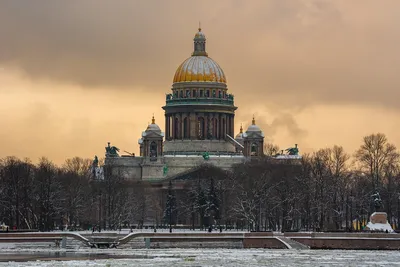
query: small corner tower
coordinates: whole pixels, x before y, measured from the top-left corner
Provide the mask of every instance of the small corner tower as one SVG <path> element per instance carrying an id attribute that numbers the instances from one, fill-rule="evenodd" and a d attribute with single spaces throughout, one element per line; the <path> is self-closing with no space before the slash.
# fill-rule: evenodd
<path id="1" fill-rule="evenodd" d="M 264 134 L 261 130 L 259 126 L 256 125 L 254 116 L 253 115 L 252 123 L 248 128 L 247 130 L 243 135 L 244 150 L 243 152 L 244 156 L 249 157 L 262 157 L 264 153 L 263 154 L 264 138 Z"/>
<path id="2" fill-rule="evenodd" d="M 156 161 L 162 157 L 163 153 L 163 141 L 164 133 L 161 132 L 161 130 L 157 124 L 155 124 L 155 119 L 153 114 L 152 121 L 152 123 L 148 125 L 147 129 L 142 133 L 142 138 L 140 139 L 139 140 L 141 156 L 145 158 L 145 160 Z"/>

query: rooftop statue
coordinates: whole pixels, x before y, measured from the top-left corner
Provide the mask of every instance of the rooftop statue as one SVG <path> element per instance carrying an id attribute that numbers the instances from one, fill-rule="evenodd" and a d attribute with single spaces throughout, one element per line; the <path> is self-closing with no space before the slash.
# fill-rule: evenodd
<path id="1" fill-rule="evenodd" d="M 105 156 L 108 157 L 119 157 L 119 153 L 118 155 L 119 150 L 118 148 L 114 146 L 110 146 L 110 142 L 108 142 L 108 146 L 106 148 L 105 146 L 106 152 Z"/>
<path id="2" fill-rule="evenodd" d="M 206 160 L 210 159 L 208 158 L 210 157 L 208 152 L 204 152 L 203 154 L 203 158 Z"/>
<path id="3" fill-rule="evenodd" d="M 295 144 L 295 147 L 289 148 L 285 150 L 288 152 L 288 155 L 298 155 L 299 151 L 298 146 L 299 145 Z"/>
<path id="4" fill-rule="evenodd" d="M 99 161 L 97 155 L 95 155 L 92 165 L 92 166 L 97 167 L 98 167 L 99 163 Z"/>
<path id="5" fill-rule="evenodd" d="M 372 195 L 373 199 L 374 199 L 374 203 L 375 211 L 378 211 L 376 212 L 380 211 L 380 210 L 382 206 L 382 202 L 379 192 L 376 192 L 376 193 Z"/>

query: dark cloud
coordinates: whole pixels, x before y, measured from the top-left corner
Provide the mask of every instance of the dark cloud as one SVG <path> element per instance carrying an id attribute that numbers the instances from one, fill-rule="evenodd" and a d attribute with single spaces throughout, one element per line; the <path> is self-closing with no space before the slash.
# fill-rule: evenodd
<path id="1" fill-rule="evenodd" d="M 396 11 L 400 8 L 400 2 L 387 0 L 384 4 L 369 0 L 360 5 L 345 0 L 243 1 L 216 1 L 207 0 L 199 2 L 185 1 L 76 1 L 4 1 L 0 2 L 0 66 L 8 68 L 14 67 L 23 70 L 30 79 L 49 79 L 57 82 L 77 84 L 85 88 L 109 87 L 114 89 L 123 88 L 148 88 L 159 94 L 169 90 L 176 67 L 191 53 L 193 37 L 200 19 L 208 39 L 208 50 L 211 56 L 221 64 L 227 74 L 229 89 L 245 102 L 256 102 L 260 103 L 285 102 L 287 106 L 298 108 L 318 103 L 350 103 L 379 105 L 396 108 L 400 107 L 397 100 L 400 96 L 397 71 L 400 67 L 400 55 L 397 51 L 400 38 L 399 17 Z"/>

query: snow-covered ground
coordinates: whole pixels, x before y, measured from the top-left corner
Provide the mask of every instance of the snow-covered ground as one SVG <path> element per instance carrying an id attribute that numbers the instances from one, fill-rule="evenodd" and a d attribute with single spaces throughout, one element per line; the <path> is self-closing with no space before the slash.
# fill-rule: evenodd
<path id="1" fill-rule="evenodd" d="M 220 249 L 216 250 L 208 249 L 152 249 L 148 250 L 144 249 L 139 250 L 123 249 L 98 250 L 90 249 L 79 249 L 77 256 L 90 256 L 95 259 L 97 253 L 99 258 L 103 254 L 108 254 L 112 257 L 125 257 L 127 258 L 111 259 L 56 261 L 3 262 L 0 262 L 0 266 L 14 267 L 19 266 L 23 267 L 32 266 L 58 267 L 65 266 L 107 266 L 111 267 L 130 266 L 138 266 L 142 267 L 151 266 L 201 266 L 205 267 L 216 266 L 246 266 L 250 267 L 261 266 L 400 266 L 400 251 L 365 251 L 321 250 L 276 250 L 254 249 Z M 17 253 L 21 255 L 40 253 L 40 250 L 13 251 L 5 249 L 0 255 L 4 258 L 5 255 L 12 253 Z M 61 254 L 66 251 L 58 250 Z M 75 256 L 70 255 L 72 259 Z"/>

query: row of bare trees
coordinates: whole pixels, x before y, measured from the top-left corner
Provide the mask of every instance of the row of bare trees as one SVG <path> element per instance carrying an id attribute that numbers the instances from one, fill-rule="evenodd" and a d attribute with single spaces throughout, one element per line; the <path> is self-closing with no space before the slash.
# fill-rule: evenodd
<path id="1" fill-rule="evenodd" d="M 205 166 L 209 171 L 201 173 L 201 178 L 192 177 L 196 182 L 192 185 L 192 190 L 182 197 L 179 209 L 181 214 L 195 214 L 202 226 L 204 220 L 223 225 L 234 225 L 254 230 L 281 230 L 285 231 L 296 230 L 322 230 L 326 231 L 353 230 L 353 221 L 358 221 L 361 225 L 368 221 L 370 214 L 376 210 L 372 196 L 378 191 L 383 201 L 381 210 L 387 212 L 389 223 L 400 228 L 400 155 L 395 146 L 389 142 L 384 134 L 377 133 L 364 137 L 362 145 L 353 155 L 347 154 L 341 146 L 321 149 L 313 153 L 303 155 L 302 160 L 277 160 L 267 156 L 261 159 L 251 161 L 234 166 L 233 172 L 223 173 L 215 168 Z M 208 214 L 200 207 L 208 207 L 210 200 L 204 197 L 204 192 L 210 192 L 210 181 L 218 180 L 216 192 L 219 205 L 217 217 Z M 265 149 L 273 156 L 279 151 L 278 147 L 268 144 Z M 204 202 L 199 202 L 199 198 L 203 193 Z"/>
<path id="2" fill-rule="evenodd" d="M 7 157 L 0 160 L 0 221 L 12 227 L 45 231 L 67 227 L 71 229 L 92 227 L 114 229 L 130 224 L 155 226 L 177 224 L 185 224 L 194 227 L 208 227 L 214 225 L 240 227 L 255 230 L 337 230 L 352 229 L 354 220 L 365 221 L 374 210 L 374 206 L 371 195 L 378 191 L 383 201 L 382 210 L 387 212 L 390 223 L 399 226 L 400 210 L 400 157 L 397 149 L 382 133 L 365 136 L 359 149 L 353 155 L 347 154 L 341 146 L 321 149 L 311 154 L 305 154 L 301 160 L 277 160 L 267 156 L 263 158 L 234 166 L 231 173 L 209 165 L 201 166 L 183 180 L 173 180 L 157 187 L 149 186 L 144 183 L 127 181 L 109 166 L 104 167 L 105 180 L 94 182 L 91 172 L 92 160 L 77 158 L 68 159 L 62 166 L 57 166 L 46 158 L 42 158 L 35 165 L 27 159 L 22 160 L 14 157 Z M 266 151 L 273 155 L 280 150 L 275 146 L 267 144 Z"/>

